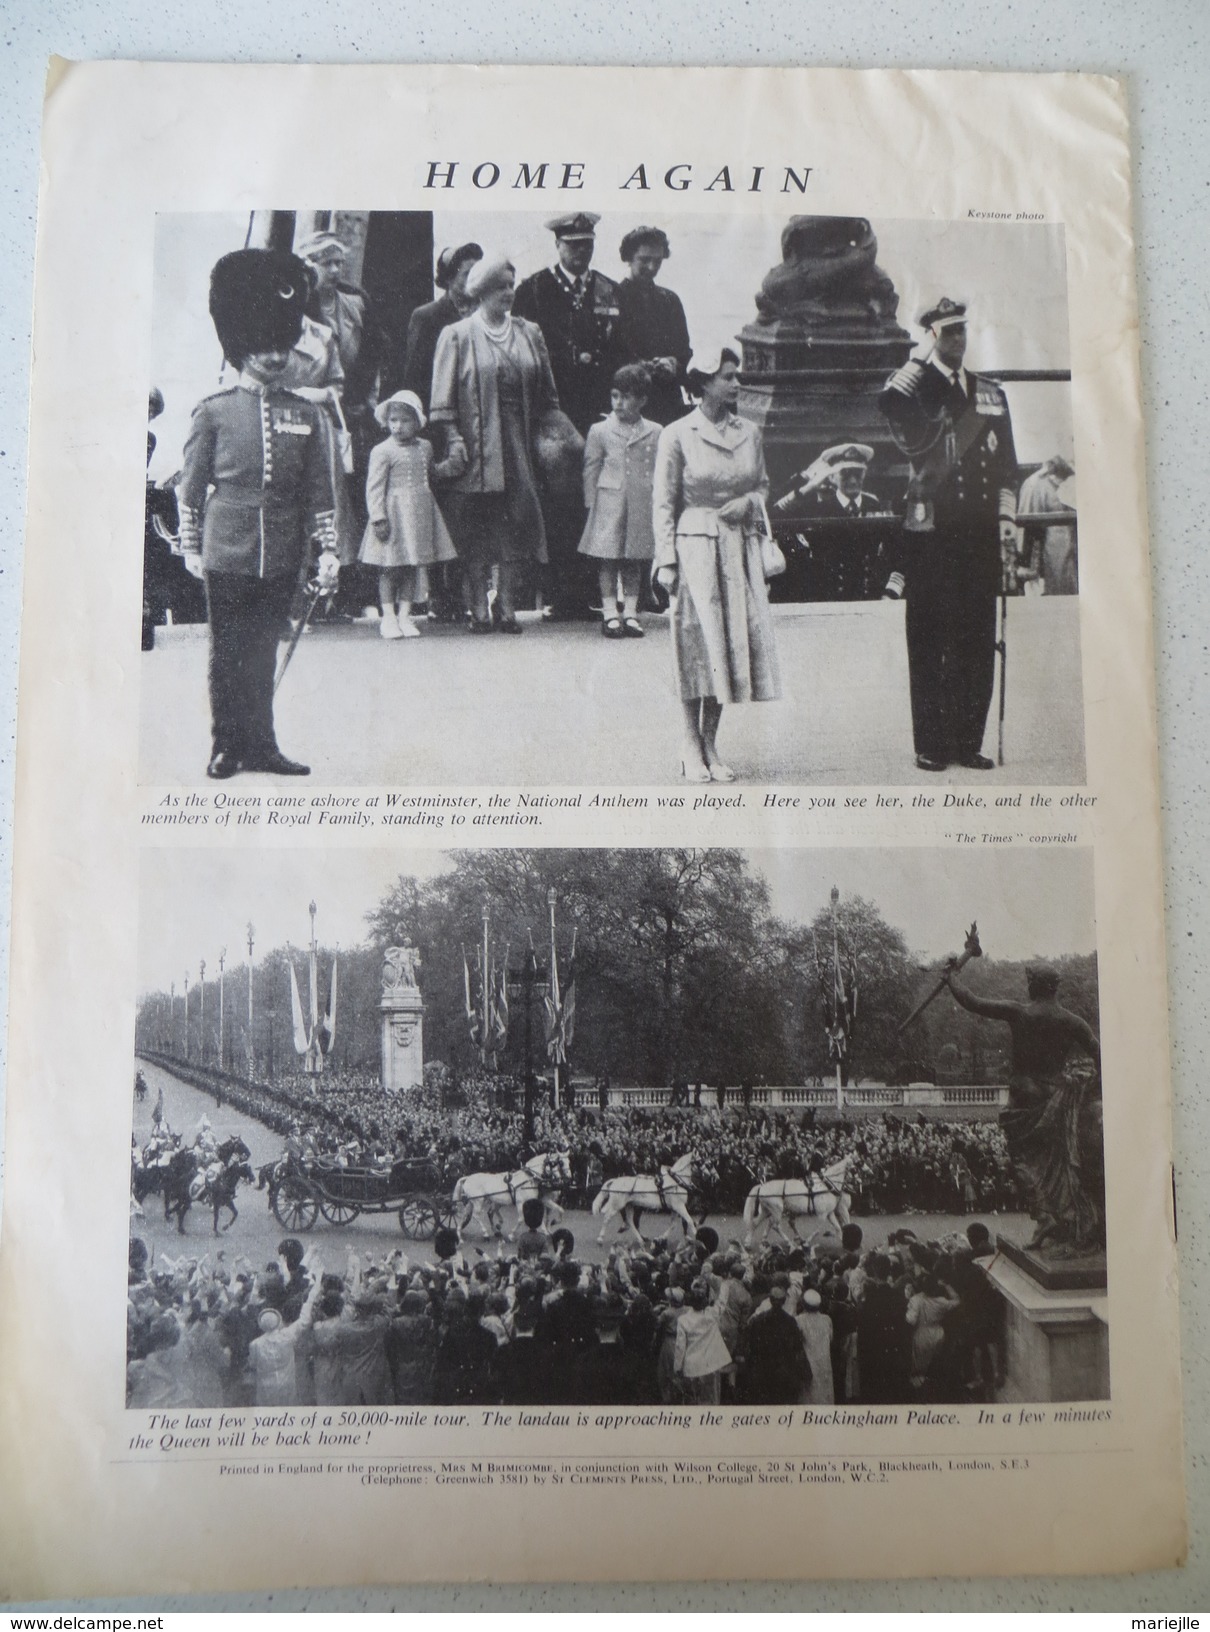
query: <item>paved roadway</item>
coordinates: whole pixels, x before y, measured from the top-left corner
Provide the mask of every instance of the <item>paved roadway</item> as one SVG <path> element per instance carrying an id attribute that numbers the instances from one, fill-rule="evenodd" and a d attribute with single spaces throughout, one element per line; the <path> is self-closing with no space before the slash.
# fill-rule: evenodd
<path id="1" fill-rule="evenodd" d="M 597 624 L 547 624 L 529 615 L 523 638 L 473 638 L 460 628 L 427 624 L 420 640 L 384 644 L 373 625 L 322 627 L 303 640 L 277 698 L 277 721 L 283 750 L 312 764 L 315 783 L 326 785 L 658 786 L 677 780 L 679 732 L 666 617 L 647 615 L 645 640 L 605 641 Z M 916 769 L 912 749 L 902 602 L 775 607 L 784 696 L 778 703 L 728 709 L 719 744 L 741 779 L 795 785 L 898 785 L 942 780 Z M 988 773 L 952 770 L 948 779 L 958 784 L 1077 785 L 1085 781 L 1078 598 L 1017 598 L 1011 601 L 1005 768 Z M 140 781 L 159 786 L 197 783 L 209 756 L 205 628 L 158 629 L 156 649 L 141 656 Z M 995 757 L 995 703 L 984 750 Z"/>
<path id="2" fill-rule="evenodd" d="M 132 1218 L 131 1230 L 148 1244 L 157 1262 L 161 1252 L 172 1258 L 222 1250 L 230 1263 L 242 1254 L 254 1268 L 275 1259 L 278 1243 L 286 1233 L 267 1208 L 266 1193 L 244 1186 L 237 1192 L 238 1222 L 215 1240 L 210 1209 L 195 1207 L 187 1214 L 185 1238 L 178 1235 L 175 1222 L 165 1224 L 160 1197 L 148 1197 L 144 1219 Z M 208 1114 L 220 1138 L 237 1131 L 251 1150 L 254 1168 L 280 1154 L 281 1137 L 227 1106 L 216 1112 L 213 1097 L 192 1088 L 158 1066 L 146 1062 L 141 1066 L 150 1088 L 147 1101 L 134 1103 L 134 1131 L 140 1146 L 148 1139 L 157 1089 L 163 1085 L 166 1117 L 173 1129 L 191 1134 L 202 1114 Z M 348 1251 L 380 1260 L 398 1247 L 424 1262 L 433 1261 L 432 1243 L 410 1243 L 403 1237 L 395 1211 L 379 1215 L 363 1215 L 350 1225 L 336 1226 L 321 1218 L 303 1242 L 317 1247 L 328 1268 L 342 1271 Z M 859 1219 L 869 1246 L 883 1241 L 892 1230 L 908 1226 L 923 1240 L 964 1228 L 968 1220 L 955 1215 L 913 1214 Z M 585 1212 L 568 1212 L 564 1221 L 575 1237 L 577 1257 L 602 1262 L 612 1241 L 600 1249 L 595 1242 L 601 1222 Z M 985 1217 L 990 1229 L 1023 1241 L 1029 1238 L 1030 1222 L 1021 1214 Z M 724 1243 L 743 1234 L 742 1221 L 736 1214 L 708 1218 Z M 495 1250 L 472 1234 L 464 1245 L 469 1258 L 479 1249 Z M 657 1235 L 665 1223 L 652 1221 L 649 1233 Z M 511 1228 L 511 1209 L 505 1227 Z"/>

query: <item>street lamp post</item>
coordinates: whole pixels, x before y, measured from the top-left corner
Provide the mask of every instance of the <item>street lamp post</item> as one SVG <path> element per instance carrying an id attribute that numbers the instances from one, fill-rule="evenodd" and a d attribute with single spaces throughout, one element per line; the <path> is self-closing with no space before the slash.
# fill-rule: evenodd
<path id="1" fill-rule="evenodd" d="M 188 970 L 184 976 L 184 1058 L 187 1063 L 189 1057 L 189 981 Z"/>
<path id="2" fill-rule="evenodd" d="M 199 972 L 200 999 L 199 1014 L 199 1054 L 200 1062 L 204 1067 L 206 1058 L 205 1033 L 205 1016 L 204 1001 L 205 993 L 204 980 L 206 964 L 204 959 L 200 959 Z"/>
<path id="3" fill-rule="evenodd" d="M 253 1004 L 253 964 L 254 926 L 250 920 L 246 927 L 248 958 L 248 1020 L 247 1043 L 247 1074 L 250 1081 L 255 1077 L 255 1055 L 253 1023 L 254 1019 Z"/>
<path id="4" fill-rule="evenodd" d="M 175 1045 L 175 981 L 170 983 L 170 1006 L 168 1040 L 168 1052 L 171 1053 Z"/>

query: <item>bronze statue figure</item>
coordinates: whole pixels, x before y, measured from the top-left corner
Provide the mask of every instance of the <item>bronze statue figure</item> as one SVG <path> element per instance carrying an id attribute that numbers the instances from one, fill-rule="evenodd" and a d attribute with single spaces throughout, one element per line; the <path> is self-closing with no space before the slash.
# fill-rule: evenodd
<path id="1" fill-rule="evenodd" d="M 1010 1029 L 1012 1053 L 1008 1108 L 1000 1115 L 1011 1158 L 1026 1187 L 1028 1207 L 1036 1227 L 1029 1249 L 1047 1248 L 1055 1257 L 1102 1250 L 1105 1242 L 1104 1177 L 1099 1039 L 1090 1025 L 1056 1000 L 1060 977 L 1054 969 L 1040 964 L 1027 970 L 1027 1002 L 979 997 L 954 983 L 952 968 L 943 977 L 956 1001 L 969 1012 L 1006 1023 Z M 1081 1073 L 1072 1058 L 1082 1054 L 1093 1062 L 1093 1074 Z"/>

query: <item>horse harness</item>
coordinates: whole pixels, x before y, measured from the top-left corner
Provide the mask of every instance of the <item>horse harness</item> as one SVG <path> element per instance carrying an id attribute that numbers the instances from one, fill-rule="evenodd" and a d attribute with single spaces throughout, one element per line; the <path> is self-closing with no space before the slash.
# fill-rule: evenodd
<path id="1" fill-rule="evenodd" d="M 787 1199 L 787 1186 L 791 1184 L 806 1184 L 808 1208 L 807 1216 L 817 1215 L 816 1196 L 827 1192 L 839 1199 L 843 1193 L 823 1171 L 812 1169 L 807 1172 L 803 1180 L 795 1179 L 785 1179 L 769 1182 L 781 1184 L 780 1199 L 784 1206 Z"/>

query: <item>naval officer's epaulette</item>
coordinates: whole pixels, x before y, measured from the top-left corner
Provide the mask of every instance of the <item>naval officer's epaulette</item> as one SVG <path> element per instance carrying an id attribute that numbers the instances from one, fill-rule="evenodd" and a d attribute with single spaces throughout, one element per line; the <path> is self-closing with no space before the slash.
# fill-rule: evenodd
<path id="1" fill-rule="evenodd" d="M 919 395 L 919 388 L 922 382 L 927 376 L 924 366 L 916 358 L 910 360 L 892 373 L 885 382 L 883 391 L 893 391 L 906 397 L 916 399 Z"/>

